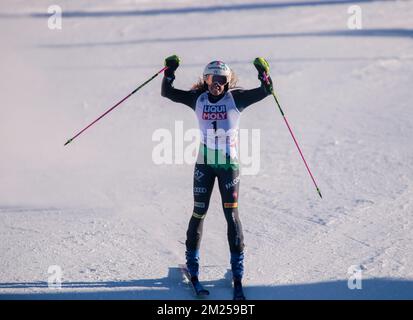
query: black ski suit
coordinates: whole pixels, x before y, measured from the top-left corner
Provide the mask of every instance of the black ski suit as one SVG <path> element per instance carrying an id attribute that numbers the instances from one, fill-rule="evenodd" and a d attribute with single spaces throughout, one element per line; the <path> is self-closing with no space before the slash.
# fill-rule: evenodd
<path id="1" fill-rule="evenodd" d="M 186 249 L 187 266 L 192 276 L 198 276 L 199 264 L 199 250 L 202 233 L 204 219 L 207 212 L 212 191 L 215 180 L 217 178 L 222 201 L 222 205 L 227 223 L 227 234 L 231 255 L 231 265 L 234 278 L 242 278 L 243 272 L 243 256 L 244 245 L 242 228 L 238 212 L 239 180 L 239 164 L 228 161 L 223 165 L 210 165 L 206 158 L 207 148 L 204 144 L 201 144 L 198 159 L 194 169 L 193 189 L 194 201 L 193 215 L 190 220 L 187 232 Z M 207 91 L 207 87 L 202 89 L 185 91 L 176 89 L 172 85 L 175 77 L 163 77 L 161 95 L 175 102 L 182 103 L 188 106 L 195 111 L 198 98 L 202 94 Z M 230 90 L 237 110 L 241 112 L 250 105 L 259 101 L 269 95 L 262 83 L 261 86 L 252 90 L 234 89 Z M 221 96 L 213 96 L 208 92 L 208 103 L 215 104 L 221 100 L 225 94 L 227 90 Z"/>

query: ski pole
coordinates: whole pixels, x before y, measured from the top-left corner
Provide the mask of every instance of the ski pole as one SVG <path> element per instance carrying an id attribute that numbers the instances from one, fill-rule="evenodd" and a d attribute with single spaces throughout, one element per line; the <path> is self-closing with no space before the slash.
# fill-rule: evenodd
<path id="1" fill-rule="evenodd" d="M 322 199 L 322 195 L 318 186 L 305 159 L 296 139 L 292 131 L 278 100 L 273 89 L 272 90 L 272 96 L 273 96 L 281 114 L 292 137 L 299 152 L 304 163 L 318 193 L 320 197 Z M 264 71 L 264 77 L 266 82 L 269 84 L 269 81 L 268 76 Z"/>
<path id="2" fill-rule="evenodd" d="M 169 67 L 164 67 L 150 78 L 138 87 L 108 110 L 87 126 L 76 134 L 76 135 L 69 139 L 67 141 L 64 145 L 65 146 L 71 142 L 85 131 L 94 124 L 114 109 L 131 96 L 148 83 L 156 77 L 161 73 Z"/>

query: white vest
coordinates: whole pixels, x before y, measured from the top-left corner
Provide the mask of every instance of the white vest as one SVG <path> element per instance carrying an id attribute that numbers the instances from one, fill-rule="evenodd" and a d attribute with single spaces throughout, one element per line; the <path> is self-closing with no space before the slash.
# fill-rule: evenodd
<path id="1" fill-rule="evenodd" d="M 196 102 L 195 112 L 197 117 L 201 134 L 201 142 L 211 149 L 220 151 L 225 155 L 229 156 L 233 159 L 238 159 L 238 136 L 239 130 L 240 112 L 236 107 L 232 94 L 228 91 L 220 100 L 215 103 L 211 103 L 208 99 L 208 92 L 201 93 Z"/>

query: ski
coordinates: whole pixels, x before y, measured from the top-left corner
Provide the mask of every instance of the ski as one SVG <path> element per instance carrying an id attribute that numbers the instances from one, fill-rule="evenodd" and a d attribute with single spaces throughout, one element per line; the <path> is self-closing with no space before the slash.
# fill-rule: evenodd
<path id="1" fill-rule="evenodd" d="M 197 277 L 191 277 L 191 276 L 186 266 L 186 265 L 183 264 L 179 266 L 185 278 L 188 280 L 192 287 L 197 297 L 202 297 L 207 296 L 209 295 L 209 291 L 202 286 Z"/>

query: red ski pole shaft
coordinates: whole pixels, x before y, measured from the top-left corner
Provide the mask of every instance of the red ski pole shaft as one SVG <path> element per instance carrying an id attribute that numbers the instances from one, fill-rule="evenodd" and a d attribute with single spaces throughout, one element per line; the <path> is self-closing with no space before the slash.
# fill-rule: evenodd
<path id="1" fill-rule="evenodd" d="M 65 146 L 71 142 L 85 131 L 94 124 L 113 110 L 123 102 L 126 100 L 140 89 L 156 77 L 161 73 L 169 67 L 164 67 L 150 78 L 146 81 L 121 100 L 105 112 L 95 120 L 80 131 L 74 136 L 72 138 L 68 139 L 66 143 L 63 145 Z"/>
<path id="2" fill-rule="evenodd" d="M 322 199 L 322 195 L 318 186 L 310 169 L 299 146 L 297 141 L 293 133 L 285 115 L 275 94 L 274 90 L 272 90 L 272 96 L 273 96 L 281 114 L 292 137 L 301 157 L 310 176 L 319 195 Z M 267 82 L 269 84 L 269 80 L 267 75 L 265 75 Z"/>

